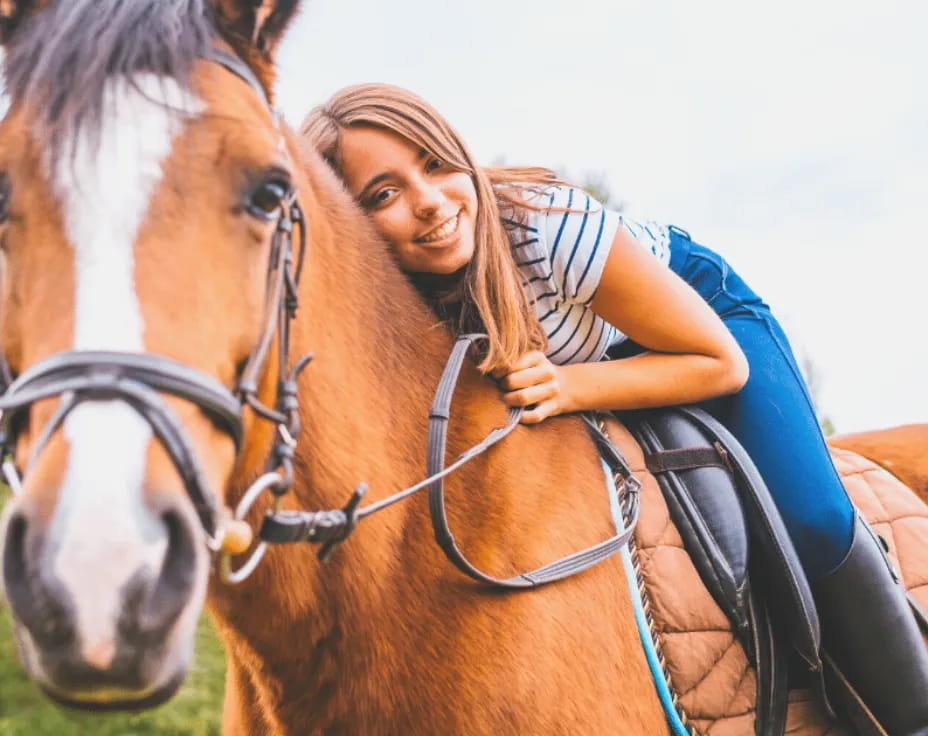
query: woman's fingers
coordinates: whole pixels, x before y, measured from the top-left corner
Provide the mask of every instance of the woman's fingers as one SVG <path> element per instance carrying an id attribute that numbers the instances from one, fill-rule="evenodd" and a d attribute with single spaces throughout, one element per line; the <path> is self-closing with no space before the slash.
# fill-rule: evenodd
<path id="1" fill-rule="evenodd" d="M 512 372 L 505 376 L 500 382 L 501 387 L 507 391 L 512 391 L 526 388 L 535 385 L 548 382 L 554 379 L 554 372 L 549 364 L 535 365 L 530 367 Z"/>
<path id="2" fill-rule="evenodd" d="M 536 424 L 553 415 L 559 413 L 556 401 L 544 401 L 531 408 L 523 411 L 520 421 L 523 424 Z"/>
<path id="3" fill-rule="evenodd" d="M 493 377 L 499 380 L 510 374 L 531 368 L 531 367 L 543 364 L 548 362 L 545 354 L 539 351 L 531 351 L 523 355 L 511 365 L 505 368 L 498 368 L 492 372 Z"/>
<path id="4" fill-rule="evenodd" d="M 556 396 L 557 392 L 557 386 L 552 382 L 545 382 L 547 383 L 538 384 L 522 389 L 505 393 L 503 397 L 506 403 L 512 406 L 526 406 L 544 401 Z"/>
<path id="5" fill-rule="evenodd" d="M 512 371 L 522 370 L 533 366 L 543 364 L 548 362 L 547 356 L 543 353 L 539 351 L 530 351 L 522 356 L 510 369 Z"/>
<path id="6" fill-rule="evenodd" d="M 522 424 L 534 424 L 561 412 L 561 387 L 558 369 L 544 354 L 537 350 L 524 355 L 506 371 L 499 371 L 494 373 L 504 391 L 503 399 L 510 406 L 526 407 L 521 418 Z"/>

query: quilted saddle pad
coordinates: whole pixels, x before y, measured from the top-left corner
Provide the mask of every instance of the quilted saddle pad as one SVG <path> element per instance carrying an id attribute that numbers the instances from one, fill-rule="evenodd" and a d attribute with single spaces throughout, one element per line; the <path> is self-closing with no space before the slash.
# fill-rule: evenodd
<path id="1" fill-rule="evenodd" d="M 623 448 L 634 447 L 627 458 L 642 483 L 641 509 L 632 556 L 651 632 L 680 716 L 691 733 L 709 736 L 748 736 L 754 734 L 755 675 L 725 615 L 705 588 L 674 524 L 655 479 L 645 468 L 641 452 L 633 442 L 622 441 Z M 853 502 L 888 543 L 891 557 L 907 588 L 922 605 L 928 609 L 928 544 L 920 540 L 928 540 L 928 507 L 915 494 L 885 470 L 853 452 L 832 448 L 833 459 Z M 812 691 L 796 689 L 790 693 L 786 733 L 804 736 L 836 736 L 847 732 L 829 719 Z"/>

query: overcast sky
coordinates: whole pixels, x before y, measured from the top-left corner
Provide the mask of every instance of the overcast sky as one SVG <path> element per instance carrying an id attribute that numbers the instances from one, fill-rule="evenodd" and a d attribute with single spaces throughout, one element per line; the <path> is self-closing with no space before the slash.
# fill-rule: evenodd
<path id="1" fill-rule="evenodd" d="M 928 195 L 928 45 L 924 42 L 928 5 L 922 0 L 781 0 L 771 3 L 718 0 L 469 0 L 452 4 L 427 0 L 311 0 L 292 29 L 281 52 L 279 101 L 289 121 L 297 125 L 307 110 L 345 84 L 380 80 L 406 86 L 432 102 L 464 136 L 480 161 L 549 165 L 578 176 L 600 171 L 629 215 L 676 224 L 691 232 L 694 239 L 722 253 L 771 304 L 801 352 L 814 362 L 821 384 L 820 403 L 842 433 L 928 419 L 928 330 L 924 327 L 928 236 L 923 212 Z"/>

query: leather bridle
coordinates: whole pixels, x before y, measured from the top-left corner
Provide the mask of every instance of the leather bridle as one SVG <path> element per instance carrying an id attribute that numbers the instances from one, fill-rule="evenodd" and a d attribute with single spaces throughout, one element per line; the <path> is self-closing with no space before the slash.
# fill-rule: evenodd
<path id="1" fill-rule="evenodd" d="M 223 521 L 214 496 L 208 488 L 196 452 L 181 422 L 160 395 L 173 395 L 198 406 L 233 442 L 238 453 L 243 434 L 242 405 L 247 404 L 257 415 L 276 424 L 275 437 L 267 463 L 267 473 L 258 480 L 280 496 L 292 486 L 295 439 L 300 432 L 296 379 L 312 357 L 303 355 L 288 372 L 290 326 L 298 307 L 298 288 L 306 247 L 306 227 L 295 191 L 289 191 L 281 205 L 272 238 L 265 286 L 266 292 L 262 332 L 239 377 L 234 393 L 210 375 L 159 354 L 73 350 L 53 354 L 30 367 L 13 381 L 4 355 L 0 354 L 0 449 L 3 459 L 2 473 L 15 494 L 21 490 L 20 473 L 11 459 L 26 412 L 38 400 L 61 397 L 57 409 L 39 434 L 24 472 L 29 470 L 56 430 L 76 407 L 85 401 L 120 400 L 129 405 L 147 422 L 171 459 L 194 506 L 213 550 L 222 543 Z M 258 383 L 277 335 L 279 376 L 274 404 L 267 407 L 258 396 Z M 222 49 L 214 48 L 209 57 L 245 81 L 268 103 L 264 90 L 244 61 Z"/>
<path id="2" fill-rule="evenodd" d="M 12 460 L 23 416 L 35 402 L 60 396 L 59 406 L 39 434 L 26 468 L 26 472 L 73 409 L 85 401 L 118 400 L 127 403 L 147 422 L 173 462 L 205 530 L 210 548 L 220 553 L 219 574 L 224 582 L 235 583 L 247 579 L 262 559 L 268 544 L 322 543 L 319 558 L 325 561 L 361 520 L 428 487 L 430 511 L 436 540 L 452 563 L 468 575 L 492 586 L 519 589 L 536 587 L 578 573 L 611 556 L 628 542 L 637 521 L 639 484 L 621 454 L 595 422 L 586 419 L 604 461 L 621 485 L 628 520 L 624 530 L 610 539 L 531 572 L 503 580 L 488 575 L 473 567 L 456 545 L 445 515 L 443 478 L 508 435 L 519 423 L 521 409 L 510 409 L 508 422 L 444 467 L 445 441 L 452 394 L 468 347 L 483 335 L 463 335 L 457 342 L 442 377 L 430 415 L 428 478 L 367 506 L 359 506 L 367 487 L 360 483 L 344 508 L 309 512 L 281 510 L 281 499 L 293 485 L 293 459 L 300 430 L 297 379 L 313 356 L 305 354 L 288 369 L 291 324 L 298 307 L 298 287 L 306 251 L 306 225 L 294 190 L 283 201 L 272 239 L 267 275 L 264 325 L 233 392 L 210 375 L 157 354 L 74 350 L 57 353 L 38 362 L 12 381 L 5 358 L 0 350 L 0 449 L 3 459 L 2 472 L 15 494 L 21 492 L 20 474 Z M 183 426 L 160 394 L 173 395 L 197 406 L 241 449 L 244 404 L 275 425 L 274 439 L 265 472 L 244 492 L 233 518 L 242 522 L 258 498 L 269 490 L 277 499 L 259 529 L 259 542 L 241 568 L 232 570 L 231 553 L 222 549 L 225 518 L 205 482 L 196 452 Z M 215 47 L 208 57 L 248 83 L 265 102 L 280 126 L 262 86 L 242 59 Z M 266 406 L 258 397 L 258 384 L 276 335 L 278 348 L 278 378 L 274 405 Z"/>

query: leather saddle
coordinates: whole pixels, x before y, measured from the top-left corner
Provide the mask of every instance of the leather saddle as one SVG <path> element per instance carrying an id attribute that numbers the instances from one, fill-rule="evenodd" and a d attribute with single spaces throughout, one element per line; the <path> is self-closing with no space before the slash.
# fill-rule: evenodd
<path id="1" fill-rule="evenodd" d="M 685 547 L 713 599 L 724 612 L 757 673 L 755 734 L 762 736 L 784 733 L 787 714 L 789 670 L 801 662 L 821 691 L 821 671 L 819 623 L 810 588 L 794 548 L 772 498 L 750 457 L 726 428 L 709 414 L 698 408 L 681 406 L 622 413 L 620 418 L 642 447 L 647 468 L 656 479 Z"/>

